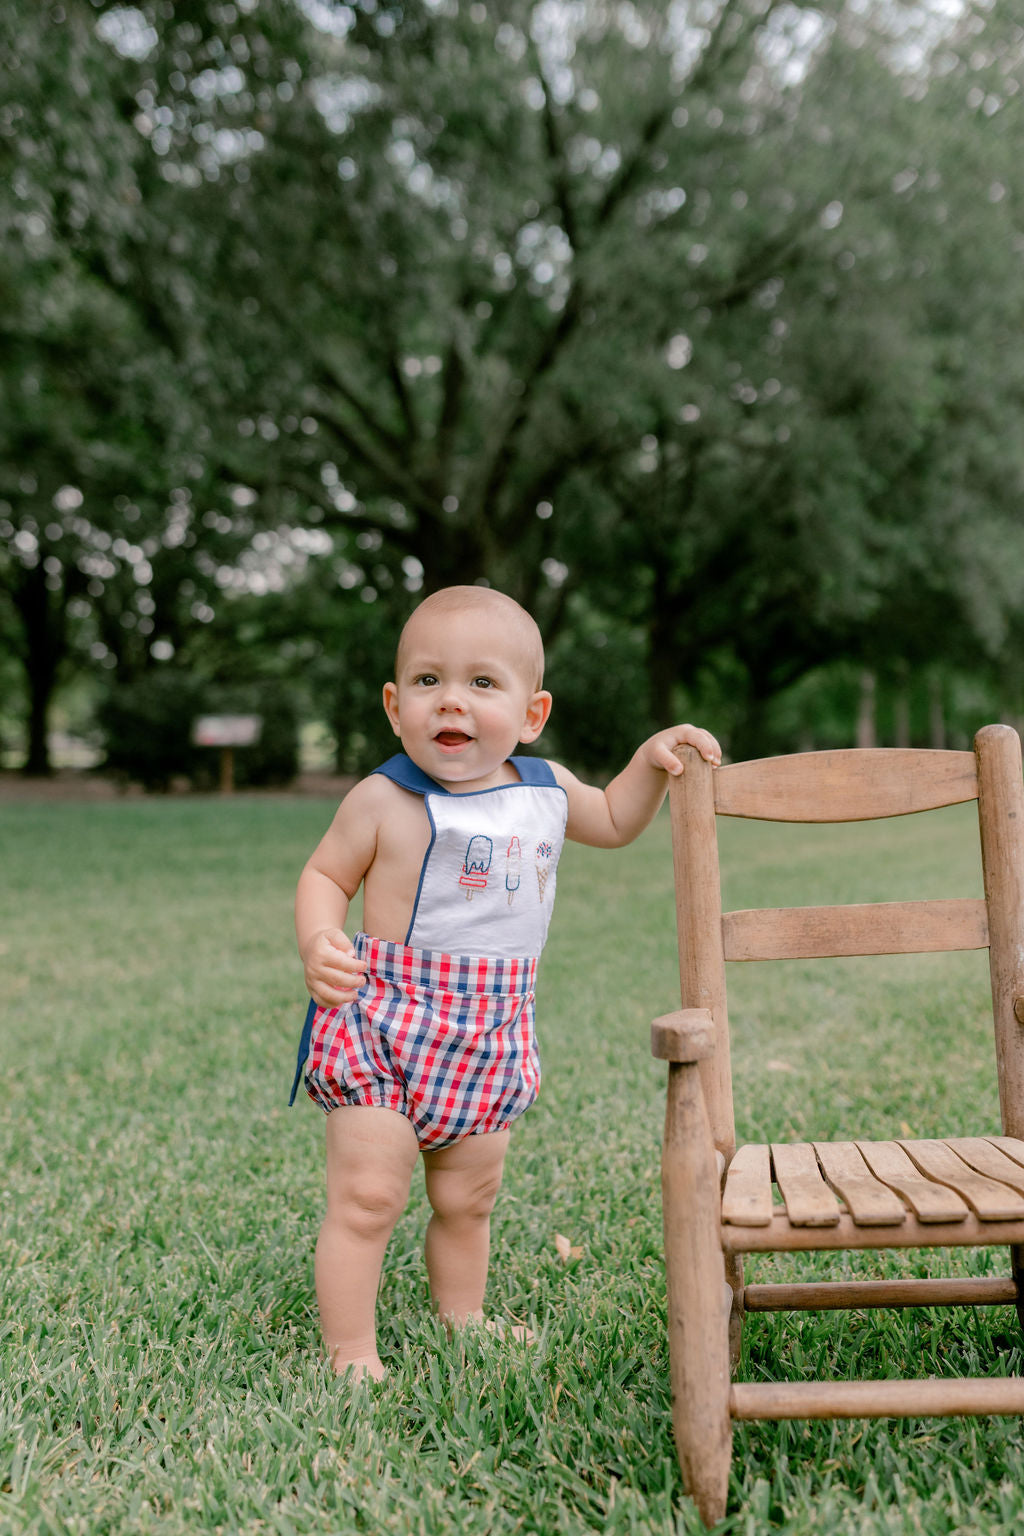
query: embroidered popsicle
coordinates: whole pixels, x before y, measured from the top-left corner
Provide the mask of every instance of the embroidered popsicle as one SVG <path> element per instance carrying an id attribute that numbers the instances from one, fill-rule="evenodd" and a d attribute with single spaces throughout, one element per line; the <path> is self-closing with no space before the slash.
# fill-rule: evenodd
<path id="1" fill-rule="evenodd" d="M 481 890 L 487 887 L 487 875 L 490 869 L 493 853 L 493 842 L 487 835 L 476 834 L 469 840 L 462 873 L 459 878 L 459 884 L 466 889 L 466 899 L 471 901 L 474 889 Z"/>
<path id="2" fill-rule="evenodd" d="M 537 844 L 535 853 L 536 871 L 540 901 L 543 902 L 546 885 L 550 874 L 550 861 L 553 850 L 550 842 L 543 840 Z"/>
<path id="3" fill-rule="evenodd" d="M 520 840 L 513 835 L 505 853 L 506 868 L 505 879 L 505 884 L 508 895 L 508 905 L 512 905 L 515 891 L 519 889 L 521 878 L 522 858 Z"/>

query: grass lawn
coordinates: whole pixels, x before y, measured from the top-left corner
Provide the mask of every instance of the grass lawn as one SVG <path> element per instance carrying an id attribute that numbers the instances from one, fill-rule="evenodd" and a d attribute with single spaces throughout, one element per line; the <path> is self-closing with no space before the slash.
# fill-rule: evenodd
<path id="1" fill-rule="evenodd" d="M 322 1200 L 322 1115 L 307 1102 L 285 1109 L 303 1003 L 289 929 L 294 876 L 332 811 L 326 803 L 280 796 L 0 806 L 0 1533 L 383 1532 L 412 1535 L 702 1531 L 681 1486 L 671 1441 L 657 1171 L 664 1072 L 648 1055 L 648 1020 L 676 1004 L 670 856 L 665 820 L 619 854 L 569 847 L 538 1002 L 546 1081 L 540 1102 L 517 1127 L 495 1223 L 490 1308 L 532 1322 L 540 1337 L 532 1352 L 472 1338 L 449 1343 L 431 1321 L 421 1252 L 426 1202 L 417 1191 L 388 1251 L 379 1312 L 389 1383 L 350 1391 L 327 1376 L 318 1354 L 311 1265 Z M 997 1130 L 983 956 L 733 968 L 734 1071 L 740 1136 Z M 1019 1533 L 1024 1527 L 1024 1457 L 1017 1419 L 740 1425 L 726 1530 L 757 1533 Z M 795 829 L 784 852 L 782 829 L 729 824 L 724 853 L 729 905 L 979 893 L 971 811 L 960 809 L 866 828 Z M 742 1376 L 1021 1371 L 1017 1322 L 1010 1308 L 750 1320 Z M 843 1274 L 916 1273 L 917 1255 L 840 1257 Z M 749 1261 L 750 1278 L 821 1271 L 818 1258 Z M 1004 1255 L 951 1253 L 949 1269 L 1004 1271 Z M 556 1233 L 583 1253 L 564 1263 Z M 925 862 L 916 880 L 906 874 L 911 853 Z"/>

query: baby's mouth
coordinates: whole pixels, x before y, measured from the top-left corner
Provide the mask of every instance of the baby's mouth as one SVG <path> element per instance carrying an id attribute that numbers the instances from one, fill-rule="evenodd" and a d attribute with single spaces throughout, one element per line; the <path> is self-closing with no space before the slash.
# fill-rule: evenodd
<path id="1" fill-rule="evenodd" d="M 472 739 L 466 732 L 446 730 L 438 733 L 434 739 L 442 746 L 454 747 L 466 744 Z"/>

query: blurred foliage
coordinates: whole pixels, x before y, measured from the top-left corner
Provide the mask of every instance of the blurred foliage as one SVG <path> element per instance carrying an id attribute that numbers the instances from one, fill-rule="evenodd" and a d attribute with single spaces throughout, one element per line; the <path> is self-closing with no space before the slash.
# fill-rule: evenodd
<path id="1" fill-rule="evenodd" d="M 638 629 L 601 620 L 600 616 L 576 610 L 548 653 L 544 683 L 553 693 L 553 711 L 538 750 L 571 762 L 574 767 L 598 778 L 620 767 L 639 743 L 661 722 L 683 718 L 681 697 L 664 699 L 659 710 L 652 712 L 645 689 L 637 684 L 645 669 L 643 633 Z"/>
<path id="2" fill-rule="evenodd" d="M 209 750 L 194 746 L 191 735 L 194 718 L 204 712 L 203 689 L 193 675 L 168 666 L 144 681 L 124 683 L 114 688 L 100 701 L 96 717 L 106 745 L 105 769 L 120 777 L 138 782 L 150 790 L 167 790 L 176 777 L 194 779 L 204 766 Z"/>
<path id="3" fill-rule="evenodd" d="M 0 113 L 0 634 L 24 681 L 0 671 L 5 700 L 24 700 L 28 769 L 45 771 L 47 714 L 60 683 L 91 669 L 122 698 L 170 697 L 172 671 L 193 673 L 197 687 L 289 685 L 302 710 L 331 722 L 342 770 L 357 771 L 394 745 L 378 708 L 395 634 L 419 591 L 454 581 L 490 580 L 535 610 L 550 644 L 558 750 L 592 771 L 622 759 L 620 743 L 680 712 L 709 719 L 737 753 L 852 731 L 858 700 L 829 679 L 878 675 L 880 701 L 896 688 L 934 701 L 900 716 L 934 735 L 935 676 L 988 713 L 1022 713 L 1024 393 L 1020 130 L 1024 7 L 849 3 L 544 0 L 236 0 L 68 1 L 3 10 L 0 39 L 8 91 Z"/>
<path id="4" fill-rule="evenodd" d="M 194 722 L 201 715 L 221 714 L 258 715 L 262 721 L 259 739 L 252 745 L 234 749 L 233 778 L 238 787 L 263 787 L 289 784 L 298 772 L 298 720 L 293 691 L 274 681 L 242 687 L 218 687 L 203 683 L 195 674 L 170 665 L 144 680 L 115 684 L 99 702 L 97 716 L 105 747 L 104 769 L 153 790 L 167 791 L 176 779 L 187 779 L 195 788 L 213 789 L 220 780 L 220 754 L 217 748 L 195 746 L 192 737 Z"/>

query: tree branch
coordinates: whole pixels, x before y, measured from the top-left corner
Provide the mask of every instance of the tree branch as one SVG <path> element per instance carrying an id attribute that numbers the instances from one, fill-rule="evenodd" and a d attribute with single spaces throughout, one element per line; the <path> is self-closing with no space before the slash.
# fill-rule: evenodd
<path id="1" fill-rule="evenodd" d="M 325 389 L 336 392 L 355 413 L 366 429 L 391 452 L 397 454 L 408 452 L 409 444 L 380 420 L 365 401 L 361 399 L 341 375 L 336 365 L 328 358 L 322 354 L 317 357 L 320 369 L 320 383 Z"/>
<path id="2" fill-rule="evenodd" d="M 436 492 L 440 499 L 450 490 L 451 469 L 466 373 L 460 345 L 453 331 L 443 362 L 441 378 L 441 404 L 437 422 L 436 443 Z"/>
<path id="3" fill-rule="evenodd" d="M 531 54 L 542 89 L 543 99 L 542 115 L 545 143 L 551 174 L 552 189 L 562 225 L 573 251 L 578 249 L 579 241 L 576 214 L 570 195 L 563 145 L 551 98 L 551 90 L 536 43 L 531 37 Z"/>
<path id="4" fill-rule="evenodd" d="M 438 521 L 438 510 L 436 500 L 384 450 L 360 437 L 326 402 L 320 402 L 316 412 L 349 451 L 376 474 L 393 492 L 416 509 L 423 517 L 433 523 Z"/>
<path id="5" fill-rule="evenodd" d="M 386 367 L 386 373 L 399 405 L 410 443 L 416 443 L 420 436 L 419 424 L 416 417 L 411 396 L 407 387 L 398 356 L 397 338 L 389 330 L 389 340 L 390 344 Z"/>

